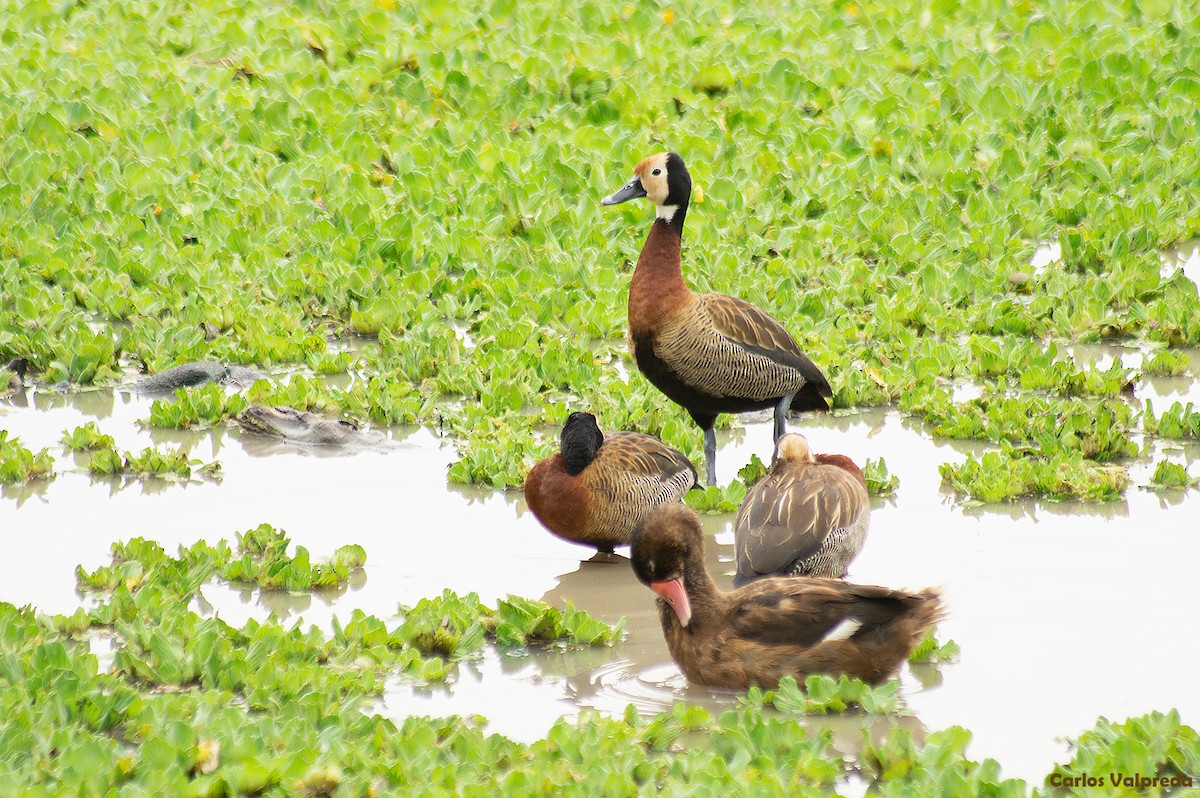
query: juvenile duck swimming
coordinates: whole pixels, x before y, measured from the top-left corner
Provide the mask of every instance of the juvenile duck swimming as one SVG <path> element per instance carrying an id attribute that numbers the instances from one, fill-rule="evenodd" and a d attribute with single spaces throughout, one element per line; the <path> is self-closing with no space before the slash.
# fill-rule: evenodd
<path id="1" fill-rule="evenodd" d="M 670 654 L 690 681 L 711 686 L 743 689 L 751 685 L 773 688 L 785 674 L 802 681 L 809 673 L 844 674 L 876 684 L 895 672 L 943 614 L 939 592 L 929 589 L 916 593 L 871 586 L 852 585 L 838 580 L 797 577 L 761 579 L 728 594 L 717 589 L 703 563 L 703 534 L 697 515 L 683 505 L 667 505 L 654 510 L 632 537 L 631 563 L 638 579 L 657 593 L 660 619 Z"/>

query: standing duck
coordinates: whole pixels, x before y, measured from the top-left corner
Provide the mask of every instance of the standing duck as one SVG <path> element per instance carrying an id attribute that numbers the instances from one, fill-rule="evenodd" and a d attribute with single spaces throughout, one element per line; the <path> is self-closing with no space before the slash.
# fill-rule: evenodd
<path id="1" fill-rule="evenodd" d="M 593 414 L 573 411 L 564 426 L 560 438 L 560 452 L 538 463 L 527 476 L 524 489 L 527 504 L 539 521 L 552 533 L 567 540 L 596 547 L 597 551 L 611 553 L 614 546 L 628 544 L 632 531 L 649 511 L 661 504 L 678 502 L 697 482 L 696 469 L 684 455 L 649 435 L 633 432 L 617 432 L 604 437 Z"/>
<path id="2" fill-rule="evenodd" d="M 764 576 L 802 576 L 844 578 L 849 564 L 863 548 L 870 521 L 869 497 L 863 472 L 846 455 L 830 454 L 813 455 L 804 436 L 790 432 L 778 439 L 773 464 L 766 475 L 752 487 L 740 509 L 735 522 L 735 546 L 737 570 L 734 579 L 735 587 Z"/>
<path id="3" fill-rule="evenodd" d="M 708 686 L 744 689 L 751 685 L 773 689 L 785 674 L 802 681 L 809 673 L 843 674 L 876 684 L 895 672 L 943 614 L 940 596 L 933 588 L 914 593 L 879 587 L 855 585 L 836 580 L 798 577 L 761 579 L 728 594 L 718 590 L 703 562 L 703 534 L 697 515 L 683 505 L 668 505 L 655 509 L 632 537 L 631 563 L 637 578 L 657 593 L 660 618 L 670 654 L 690 681 Z"/>
<path id="4" fill-rule="evenodd" d="M 621 189 L 601 201 L 608 206 L 644 196 L 657 206 L 656 217 L 639 257 L 630 285 L 628 312 L 630 348 L 638 368 L 667 397 L 684 408 L 704 432 L 707 484 L 716 485 L 714 424 L 718 414 L 774 408 L 774 435 L 777 440 L 785 431 L 786 411 L 828 410 L 832 391 L 826 378 L 779 322 L 746 301 L 722 294 L 695 294 L 686 286 L 681 269 L 681 240 L 692 184 L 682 158 L 676 153 L 662 153 L 645 158 L 634 170 L 634 177 Z"/>

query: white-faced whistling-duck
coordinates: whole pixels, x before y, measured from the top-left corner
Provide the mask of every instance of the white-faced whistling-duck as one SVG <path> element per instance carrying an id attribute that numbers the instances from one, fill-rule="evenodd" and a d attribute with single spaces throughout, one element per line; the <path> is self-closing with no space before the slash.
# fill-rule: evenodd
<path id="1" fill-rule="evenodd" d="M 735 520 L 736 587 L 763 576 L 803 576 L 844 578 L 849 564 L 863 548 L 870 522 L 870 502 L 863 473 L 850 458 L 839 454 L 813 454 L 804 436 L 790 432 L 778 439 L 774 460 L 767 474 L 749 490 Z"/>
<path id="2" fill-rule="evenodd" d="M 774 408 L 775 440 L 785 432 L 786 411 L 828 410 L 832 391 L 826 378 L 779 322 L 746 301 L 722 294 L 695 294 L 688 288 L 681 271 L 681 238 L 692 186 L 691 179 L 682 159 L 676 153 L 662 153 L 645 158 L 634 170 L 634 177 L 621 189 L 601 201 L 608 206 L 644 196 L 656 205 L 656 217 L 640 254 L 630 285 L 628 311 L 630 349 L 638 368 L 667 397 L 684 408 L 704 432 L 707 484 L 716 485 L 714 423 L 718 414 Z"/>
<path id="3" fill-rule="evenodd" d="M 591 413 L 574 412 L 569 416 L 560 436 L 560 452 L 538 463 L 527 476 L 524 490 L 528 506 L 543 525 L 553 533 L 567 540 L 592 546 L 602 552 L 612 552 L 614 546 L 628 544 L 632 530 L 650 510 L 661 504 L 678 502 L 697 482 L 696 469 L 684 455 L 649 435 L 633 432 L 616 432 L 604 437 Z"/>

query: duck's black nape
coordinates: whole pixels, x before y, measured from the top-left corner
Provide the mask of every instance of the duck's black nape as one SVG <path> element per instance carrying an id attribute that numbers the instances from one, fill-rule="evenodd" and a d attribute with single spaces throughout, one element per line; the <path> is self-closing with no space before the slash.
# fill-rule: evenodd
<path id="1" fill-rule="evenodd" d="M 560 436 L 560 450 L 567 473 L 575 477 L 591 463 L 604 439 L 593 414 L 584 412 L 574 412 L 569 416 Z"/>
<path id="2" fill-rule="evenodd" d="M 692 186 L 692 180 L 681 156 L 674 152 L 669 152 L 666 163 L 668 184 L 668 193 L 663 207 L 675 207 L 674 212 L 668 223 L 681 237 L 688 208 Z"/>

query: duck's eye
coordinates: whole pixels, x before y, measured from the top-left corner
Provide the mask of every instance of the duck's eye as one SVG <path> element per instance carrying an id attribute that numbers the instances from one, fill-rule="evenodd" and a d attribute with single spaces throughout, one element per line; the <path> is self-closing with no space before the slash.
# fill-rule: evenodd
<path id="1" fill-rule="evenodd" d="M 652 170 L 652 175 L 657 176 L 661 174 L 661 170 L 660 168 L 656 168 Z"/>

